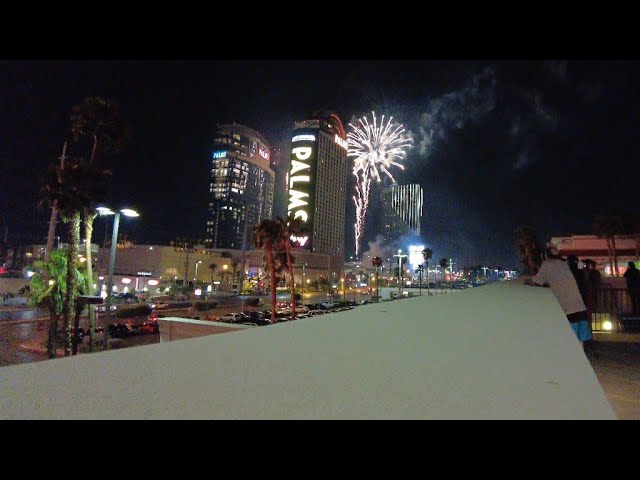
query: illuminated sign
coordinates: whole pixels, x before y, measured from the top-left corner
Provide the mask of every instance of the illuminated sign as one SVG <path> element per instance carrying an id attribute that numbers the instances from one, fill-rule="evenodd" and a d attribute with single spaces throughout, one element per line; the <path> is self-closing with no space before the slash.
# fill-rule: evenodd
<path id="1" fill-rule="evenodd" d="M 409 248 L 409 262 L 412 266 L 415 269 L 425 261 L 423 257 L 422 252 L 426 247 L 423 245 L 410 245 Z"/>
<path id="2" fill-rule="evenodd" d="M 289 195 L 288 214 L 304 223 L 307 231 L 312 232 L 313 216 L 315 200 L 315 182 L 317 154 L 317 146 L 315 142 L 316 136 L 298 131 L 299 133 L 293 137 L 293 145 L 291 150 L 288 180 Z M 292 240 L 305 249 L 312 250 L 311 238 L 307 236 L 292 238 Z"/>
<path id="3" fill-rule="evenodd" d="M 226 157 L 227 153 L 227 151 L 215 151 L 217 152 L 213 152 L 212 157 L 213 159 L 222 158 Z"/>
<path id="4" fill-rule="evenodd" d="M 261 157 L 267 160 L 269 160 L 270 156 L 269 151 L 265 148 L 261 146 L 258 148 L 258 152 Z"/>
<path id="5" fill-rule="evenodd" d="M 293 235 L 291 235 L 290 240 L 298 245 L 302 247 L 304 247 L 309 238 L 308 236 L 300 237 Z"/>
<path id="6" fill-rule="evenodd" d="M 347 140 L 342 139 L 337 133 L 334 140 L 335 142 L 336 143 L 346 150 L 348 149 L 348 145 Z"/>
<path id="7" fill-rule="evenodd" d="M 292 138 L 292 142 L 308 141 L 315 142 L 316 138 L 315 135 L 306 134 L 304 135 L 297 135 Z"/>

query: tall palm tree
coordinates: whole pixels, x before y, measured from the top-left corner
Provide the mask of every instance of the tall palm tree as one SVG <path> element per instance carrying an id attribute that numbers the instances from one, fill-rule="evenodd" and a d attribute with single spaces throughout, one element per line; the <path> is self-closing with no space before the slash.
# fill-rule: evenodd
<path id="1" fill-rule="evenodd" d="M 594 231 L 599 238 L 605 238 L 609 254 L 611 272 L 612 276 L 618 276 L 618 262 L 616 249 L 615 236 L 624 232 L 624 224 L 621 215 L 609 210 L 601 212 L 595 216 L 593 225 Z"/>
<path id="2" fill-rule="evenodd" d="M 291 320 L 295 319 L 296 309 L 295 279 L 293 266 L 296 259 L 291 254 L 291 248 L 297 244 L 291 240 L 292 236 L 298 237 L 303 235 L 308 231 L 299 218 L 295 218 L 293 215 L 289 215 L 286 224 L 282 219 L 278 218 L 277 221 L 282 222 L 282 235 L 280 248 L 284 247 L 286 262 L 286 267 L 290 276 L 291 308 Z"/>
<path id="3" fill-rule="evenodd" d="M 69 224 L 67 258 L 67 286 L 63 308 L 66 334 L 65 347 L 65 356 L 70 355 L 72 346 L 71 326 L 74 313 L 78 286 L 76 274 L 80 236 L 81 211 L 93 202 L 104 198 L 106 192 L 105 183 L 109 173 L 85 162 L 80 159 L 75 159 L 61 166 L 56 166 L 49 171 L 42 192 L 45 201 L 56 205 L 64 221 Z"/>
<path id="4" fill-rule="evenodd" d="M 92 167 L 96 162 L 100 152 L 118 151 L 126 138 L 124 124 L 121 118 L 117 103 L 98 97 L 86 97 L 82 103 L 74 106 L 71 115 L 71 128 L 74 139 L 76 143 L 85 138 L 90 139 L 91 151 L 88 162 Z M 91 246 L 93 229 L 93 223 L 97 215 L 94 204 L 87 204 L 82 211 L 82 216 L 85 232 L 85 251 L 88 280 L 87 295 L 94 295 Z M 90 349 L 93 349 L 93 342 L 95 327 L 95 310 L 93 305 L 89 305 Z"/>
<path id="5" fill-rule="evenodd" d="M 253 234 L 253 246 L 258 249 L 264 249 L 265 255 L 266 265 L 269 272 L 270 281 L 271 311 L 271 322 L 276 324 L 276 292 L 277 280 L 276 275 L 275 250 L 282 236 L 283 222 L 271 219 L 263 219 L 259 224 L 254 227 Z"/>
<path id="6" fill-rule="evenodd" d="M 427 285 L 428 295 L 429 293 L 429 284 L 430 280 L 429 275 L 429 261 L 432 257 L 433 256 L 433 252 L 430 248 L 427 248 L 423 249 L 422 254 L 427 273 Z"/>
<path id="7" fill-rule="evenodd" d="M 380 257 L 376 256 L 372 258 L 372 265 L 374 266 L 375 270 L 376 292 L 376 297 L 379 298 L 379 268 L 382 267 L 383 263 L 383 259 Z"/>
<path id="8" fill-rule="evenodd" d="M 208 266 L 211 276 L 211 285 L 213 285 L 214 281 L 214 274 L 217 267 L 217 264 L 213 262 Z M 212 288 L 213 290 L 213 287 Z"/>
<path id="9" fill-rule="evenodd" d="M 239 262 L 235 260 L 232 260 L 231 262 L 232 274 L 232 284 L 236 282 L 237 273 L 237 269 L 239 264 Z"/>
<path id="10" fill-rule="evenodd" d="M 441 258 L 439 262 L 439 266 L 443 269 L 443 281 L 444 281 L 446 277 L 445 278 L 446 269 L 449 265 L 448 260 L 445 258 Z"/>
<path id="11" fill-rule="evenodd" d="M 539 249 L 535 231 L 531 226 L 524 225 L 517 227 L 516 232 L 518 240 L 518 246 L 520 261 L 529 271 L 533 275 L 537 274 L 542 262 L 540 247 Z"/>

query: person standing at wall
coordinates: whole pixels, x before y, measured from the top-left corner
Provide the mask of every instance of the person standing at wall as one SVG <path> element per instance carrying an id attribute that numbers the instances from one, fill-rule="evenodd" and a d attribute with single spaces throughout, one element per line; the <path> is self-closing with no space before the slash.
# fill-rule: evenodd
<path id="1" fill-rule="evenodd" d="M 591 330 L 587 320 L 587 310 L 575 279 L 567 263 L 563 261 L 557 248 L 549 246 L 546 251 L 546 257 L 538 273 L 532 278 L 526 280 L 525 284 L 538 287 L 549 286 L 554 293 L 580 343 L 584 347 L 584 342 L 592 339 Z"/>

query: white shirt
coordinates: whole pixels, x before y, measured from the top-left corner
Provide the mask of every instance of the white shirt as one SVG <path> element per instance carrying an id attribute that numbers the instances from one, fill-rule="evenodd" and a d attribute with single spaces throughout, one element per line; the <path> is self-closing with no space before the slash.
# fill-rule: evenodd
<path id="1" fill-rule="evenodd" d="M 532 279 L 534 283 L 541 285 L 548 284 L 553 291 L 559 303 L 567 315 L 573 313 L 585 311 L 586 307 L 580 293 L 575 279 L 567 263 L 558 259 L 547 259 L 543 263 L 537 275 Z"/>

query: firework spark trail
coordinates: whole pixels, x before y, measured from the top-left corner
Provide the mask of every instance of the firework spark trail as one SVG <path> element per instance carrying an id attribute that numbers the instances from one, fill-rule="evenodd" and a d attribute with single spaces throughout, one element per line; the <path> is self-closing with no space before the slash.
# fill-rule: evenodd
<path id="1" fill-rule="evenodd" d="M 365 117 L 359 120 L 359 125 L 349 124 L 353 131 L 347 134 L 348 148 L 348 157 L 354 158 L 353 173 L 356 178 L 356 194 L 353 198 L 356 208 L 355 239 L 356 255 L 359 254 L 361 240 L 363 235 L 370 188 L 372 178 L 380 182 L 382 173 L 395 182 L 390 170 L 394 166 L 404 170 L 404 165 L 398 162 L 404 159 L 406 148 L 411 147 L 411 140 L 403 136 L 405 131 L 402 125 L 394 125 L 390 116 L 385 125 L 384 114 L 381 118 L 379 124 L 374 111 L 372 113 L 372 123 Z"/>

